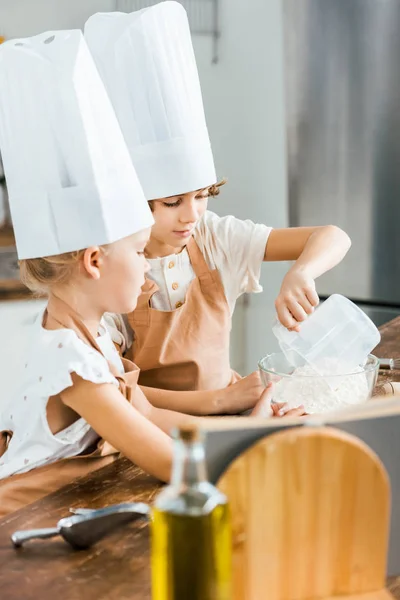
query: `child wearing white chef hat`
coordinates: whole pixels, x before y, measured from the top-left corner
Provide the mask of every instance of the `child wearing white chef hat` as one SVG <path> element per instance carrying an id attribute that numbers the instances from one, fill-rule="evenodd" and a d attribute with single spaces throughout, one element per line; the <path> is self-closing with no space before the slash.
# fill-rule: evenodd
<path id="1" fill-rule="evenodd" d="M 150 204 L 155 221 L 145 252 L 150 268 L 136 309 L 127 316 L 128 326 L 120 325 L 131 354 L 141 370 L 139 381 L 151 401 L 157 405 L 191 412 L 195 414 L 239 412 L 253 407 L 263 390 L 257 371 L 242 380 L 230 369 L 229 348 L 231 318 L 237 298 L 243 293 L 262 291 L 258 281 L 262 261 L 296 260 L 285 277 L 276 304 L 278 317 L 286 327 L 296 329 L 319 302 L 314 279 L 341 261 L 350 246 L 349 236 L 336 227 L 277 229 L 230 217 L 221 218 L 207 210 L 208 197 L 218 194 L 221 184 L 217 180 L 202 102 L 201 92 L 186 13 L 179 2 L 168 1 L 132 14 L 112 13 L 93 15 L 85 25 L 85 36 L 113 104 L 146 197 Z M 171 394 L 161 389 L 183 392 Z"/>
<path id="2" fill-rule="evenodd" d="M 129 361 L 121 361 L 102 319 L 104 311 L 129 312 L 135 308 L 148 266 L 143 254 L 153 220 L 112 107 L 80 31 L 60 31 L 5 43 L 0 49 L 0 139 L 22 278 L 31 289 L 48 295 L 48 303 L 32 327 L 31 344 L 18 392 L 0 419 L 0 514 L 5 514 L 50 492 L 78 476 L 103 466 L 115 458 L 117 450 L 155 476 L 168 481 L 171 465 L 171 443 L 167 433 L 172 427 L 188 420 L 188 416 L 152 407 L 137 385 L 138 368 Z"/>

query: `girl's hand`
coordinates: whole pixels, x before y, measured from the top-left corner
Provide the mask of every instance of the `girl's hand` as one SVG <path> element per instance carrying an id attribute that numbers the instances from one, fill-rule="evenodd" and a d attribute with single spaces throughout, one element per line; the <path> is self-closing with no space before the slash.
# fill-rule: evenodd
<path id="1" fill-rule="evenodd" d="M 293 267 L 286 275 L 283 280 L 280 292 L 275 302 L 275 305 L 279 321 L 289 330 L 300 331 L 300 323 L 304 321 L 314 310 L 319 303 L 319 299 L 313 278 L 308 275 L 306 270 Z"/>
<path id="2" fill-rule="evenodd" d="M 295 408 L 290 409 L 287 403 L 272 403 L 271 408 L 273 412 L 273 417 L 281 417 L 279 418 L 285 417 L 306 416 L 307 414 L 305 411 L 303 404 Z"/>
<path id="3" fill-rule="evenodd" d="M 306 415 L 303 405 L 293 409 L 289 409 L 287 403 L 276 403 L 272 402 L 273 398 L 274 387 L 272 383 L 269 383 L 262 393 L 260 398 L 250 415 L 253 416 L 265 418 L 276 417 L 285 417 L 302 416 Z"/>
<path id="4" fill-rule="evenodd" d="M 274 385 L 270 382 L 265 388 L 260 397 L 254 408 L 250 414 L 250 416 L 253 416 L 265 418 L 269 418 L 273 416 L 273 411 L 271 403 L 273 394 Z"/>

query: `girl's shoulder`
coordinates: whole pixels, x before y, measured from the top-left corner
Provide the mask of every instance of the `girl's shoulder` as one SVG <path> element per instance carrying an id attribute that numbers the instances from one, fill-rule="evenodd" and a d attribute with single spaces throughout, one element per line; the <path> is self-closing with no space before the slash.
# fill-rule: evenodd
<path id="1" fill-rule="evenodd" d="M 97 383 L 116 383 L 116 380 L 111 373 L 107 359 L 99 352 L 82 341 L 74 331 L 69 329 L 45 330 L 42 325 L 43 312 L 38 317 L 34 324 L 28 352 L 23 367 L 23 378 L 25 386 L 43 396 L 52 396 L 72 385 L 71 373 L 75 373 L 83 379 Z"/>

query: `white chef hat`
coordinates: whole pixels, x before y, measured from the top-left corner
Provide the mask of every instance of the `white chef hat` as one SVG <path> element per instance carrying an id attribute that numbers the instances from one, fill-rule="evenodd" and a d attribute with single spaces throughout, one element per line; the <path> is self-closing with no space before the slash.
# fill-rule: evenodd
<path id="1" fill-rule="evenodd" d="M 179 2 L 167 1 L 131 14 L 119 13 L 97 13 L 86 22 L 85 37 L 109 94 L 130 151 L 131 157 L 148 200 L 176 195 L 204 188 L 217 182 L 213 158 L 204 112 L 200 85 L 186 12 Z"/>
<path id="2" fill-rule="evenodd" d="M 42 257 L 82 249 L 89 246 L 110 243 L 151 226 L 153 219 L 139 182 L 112 106 L 81 32 L 75 30 L 50 32 L 26 39 L 12 40 L 0 46 L 0 144 L 8 188 L 11 212 L 19 259 Z"/>

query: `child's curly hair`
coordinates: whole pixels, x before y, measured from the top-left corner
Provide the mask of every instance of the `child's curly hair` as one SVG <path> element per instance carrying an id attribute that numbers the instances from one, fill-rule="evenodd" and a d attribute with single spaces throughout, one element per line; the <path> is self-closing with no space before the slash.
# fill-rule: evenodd
<path id="1" fill-rule="evenodd" d="M 227 183 L 227 179 L 223 177 L 223 179 L 216 183 L 208 187 L 209 196 L 211 197 L 215 197 L 219 195 L 221 191 L 220 188 Z M 153 205 L 154 200 L 150 200 L 149 203 L 150 208 L 153 213 L 154 206 Z M 208 188 L 204 188 L 205 191 Z"/>
<path id="2" fill-rule="evenodd" d="M 219 195 L 221 191 L 220 188 L 227 183 L 227 179 L 225 178 L 223 178 L 223 179 L 209 187 L 208 190 L 211 197 L 215 197 Z"/>

